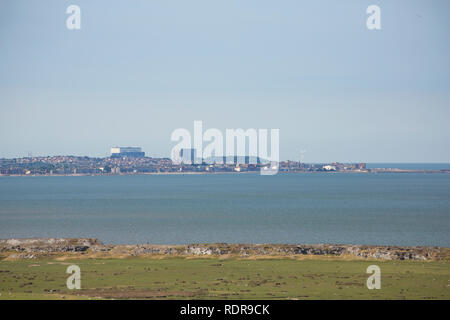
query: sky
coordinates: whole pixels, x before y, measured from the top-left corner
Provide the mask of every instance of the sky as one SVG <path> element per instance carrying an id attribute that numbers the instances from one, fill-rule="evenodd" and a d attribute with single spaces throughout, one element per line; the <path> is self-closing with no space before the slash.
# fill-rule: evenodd
<path id="1" fill-rule="evenodd" d="M 303 162 L 450 162 L 450 2 L 446 0 L 398 0 L 394 1 L 334 0 L 225 0 L 137 0 L 133 1 L 51 0 L 1 0 L 0 5 L 0 158 L 55 155 L 107 156 L 112 146 L 141 146 L 148 156 L 168 156 L 175 143 L 170 140 L 171 133 L 179 127 L 193 131 L 193 120 L 202 120 L 204 128 L 280 129 L 280 159 L 298 160 L 303 152 Z M 68 30 L 66 8 L 73 3 L 81 8 L 81 30 Z M 374 3 L 381 8 L 381 30 L 368 30 L 366 8 Z"/>

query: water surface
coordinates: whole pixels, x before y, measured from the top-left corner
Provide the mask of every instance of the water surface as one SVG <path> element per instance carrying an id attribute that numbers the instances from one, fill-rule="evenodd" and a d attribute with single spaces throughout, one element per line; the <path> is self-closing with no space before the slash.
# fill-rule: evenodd
<path id="1" fill-rule="evenodd" d="M 450 174 L 420 174 L 312 173 L 282 174 L 274 176 L 261 176 L 257 174 L 177 175 L 104 176 L 58 177 L 0 177 L 0 238 L 23 237 L 94 237 L 108 243 L 141 243 L 176 244 L 206 242 L 255 243 L 329 243 L 407 245 L 429 245 L 450 246 Z"/>

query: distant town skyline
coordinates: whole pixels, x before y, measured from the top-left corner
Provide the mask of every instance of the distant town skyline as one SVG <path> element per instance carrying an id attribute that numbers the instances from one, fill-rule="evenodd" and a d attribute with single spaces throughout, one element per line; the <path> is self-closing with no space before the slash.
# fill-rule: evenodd
<path id="1" fill-rule="evenodd" d="M 340 164 L 351 163 L 353 164 L 358 163 L 383 164 L 443 164 L 450 165 L 450 161 L 431 161 L 427 162 L 401 161 L 380 161 L 372 162 L 362 161 L 358 162 L 328 161 L 302 161 L 298 159 L 289 159 L 280 159 L 280 162 L 286 162 L 291 161 L 308 164 L 319 164 L 342 163 Z M 102 159 L 111 158 L 120 158 L 120 153 L 117 155 L 110 152 L 102 156 L 94 156 L 86 154 L 64 154 L 42 155 L 37 155 L 30 153 L 24 156 L 16 157 L 0 157 L 0 160 L 25 159 L 30 158 L 40 159 L 44 158 L 71 157 L 83 158 L 84 157 L 93 159 L 96 158 Z M 165 159 L 169 159 L 170 161 L 170 156 L 165 156 L 153 155 L 143 151 L 141 158 Z M 233 157 L 239 159 L 238 163 L 243 163 L 241 159 L 248 158 L 245 156 L 243 157 L 235 156 Z M 130 157 L 135 159 L 135 156 Z M 227 161 L 223 159 L 224 163 Z"/>
<path id="2" fill-rule="evenodd" d="M 276 128 L 280 130 L 280 160 L 301 160 L 306 163 L 410 162 L 419 163 L 450 163 L 450 40 L 449 1 L 404 0 L 375 2 L 381 8 L 382 30 L 368 30 L 366 9 L 373 1 L 255 1 L 154 1 L 116 2 L 79 0 L 75 2 L 50 0 L 35 2 L 20 0 L 0 1 L 0 158 L 63 155 L 106 157 L 113 146 L 139 146 L 151 157 L 169 157 L 174 143 L 170 141 L 170 133 L 177 128 L 192 129 L 193 120 L 202 120 L 206 128 Z M 81 30 L 69 30 L 66 26 L 66 7 L 76 3 L 81 9 Z"/>

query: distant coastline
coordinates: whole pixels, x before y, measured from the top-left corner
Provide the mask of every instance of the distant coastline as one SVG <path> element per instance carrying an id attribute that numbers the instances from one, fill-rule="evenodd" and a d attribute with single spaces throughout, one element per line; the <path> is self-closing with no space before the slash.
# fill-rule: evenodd
<path id="1" fill-rule="evenodd" d="M 260 172 L 270 169 L 282 173 L 327 172 L 388 173 L 450 173 L 450 164 L 390 163 L 367 163 L 363 162 L 351 163 L 332 162 L 328 163 L 306 163 L 299 161 L 287 160 L 271 163 L 258 158 L 244 157 L 235 157 L 231 159 L 193 159 L 189 161 L 180 163 L 169 158 L 156 158 L 144 156 L 140 153 L 120 156 L 114 155 L 102 158 L 95 158 L 84 156 L 58 156 L 30 157 L 6 159 L 0 159 L 0 176 L 78 176 L 119 175 L 132 175 L 203 174 L 236 173 Z"/>
<path id="2" fill-rule="evenodd" d="M 264 258 L 269 256 L 276 257 L 290 257 L 323 256 L 334 257 L 340 259 L 369 259 L 392 260 L 447 260 L 450 256 L 450 248 L 444 247 L 416 246 L 393 246 L 326 244 L 250 244 L 216 243 L 190 244 L 183 245 L 123 244 L 105 244 L 94 238 L 12 238 L 10 239 L 0 239 L 0 252 L 7 256 L 7 260 L 16 259 L 34 259 L 40 256 L 67 254 L 87 254 L 93 257 L 114 258 L 118 257 L 157 256 L 182 256 L 186 257 L 193 256 L 217 256 L 249 258 L 256 257 Z"/>
<path id="3" fill-rule="evenodd" d="M 157 175 L 220 175 L 224 174 L 229 175 L 252 174 L 260 174 L 254 171 L 232 172 L 197 172 L 187 171 L 185 172 L 153 172 L 131 173 L 125 173 L 110 174 L 104 173 L 85 173 L 75 174 L 71 173 L 65 174 L 0 174 L 0 177 L 68 177 L 97 176 L 124 176 Z M 278 173 L 280 174 L 325 174 L 360 173 L 412 173 L 435 174 L 450 174 L 450 169 L 436 170 L 417 170 L 397 169 L 393 168 L 391 169 L 377 168 L 379 169 L 359 170 L 350 171 L 350 170 L 342 172 L 340 171 L 288 171 Z"/>

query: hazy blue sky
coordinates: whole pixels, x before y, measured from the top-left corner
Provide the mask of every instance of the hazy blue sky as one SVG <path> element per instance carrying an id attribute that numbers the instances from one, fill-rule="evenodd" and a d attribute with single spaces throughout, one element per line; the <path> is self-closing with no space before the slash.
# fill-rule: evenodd
<path id="1" fill-rule="evenodd" d="M 111 146 L 142 146 L 149 156 L 168 156 L 175 143 L 170 141 L 170 133 L 177 128 L 192 129 L 194 120 L 203 120 L 204 128 L 280 128 L 280 158 L 298 160 L 301 150 L 306 150 L 304 162 L 340 161 L 395 162 L 450 162 L 450 0 L 363 1 L 233 0 L 60 1 L 33 1 L 1 0 L 0 5 L 0 157 L 67 154 L 105 156 Z M 382 31 L 369 31 L 366 27 L 366 9 L 371 3 L 381 6 Z M 70 31 L 66 27 L 66 9 L 71 3 L 81 6 L 81 30 Z"/>

